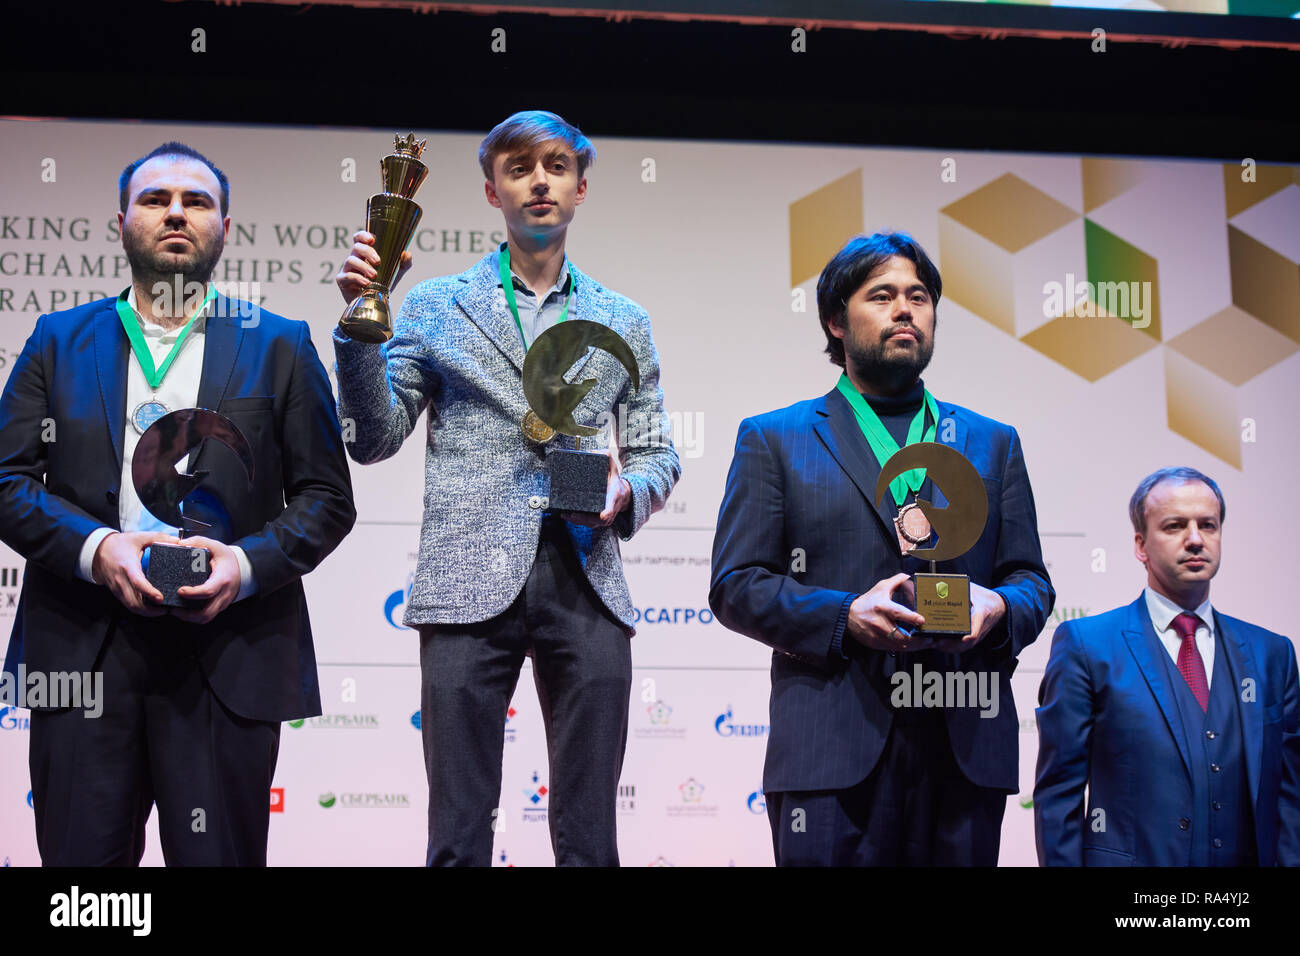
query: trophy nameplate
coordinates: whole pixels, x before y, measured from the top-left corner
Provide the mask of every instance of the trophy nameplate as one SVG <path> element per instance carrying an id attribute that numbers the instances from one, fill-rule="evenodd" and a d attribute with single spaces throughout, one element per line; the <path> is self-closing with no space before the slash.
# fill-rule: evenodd
<path id="1" fill-rule="evenodd" d="M 217 440 L 231 449 L 243 465 L 251 487 L 255 475 L 251 446 L 235 424 L 227 416 L 205 409 L 191 408 L 171 412 L 158 418 L 142 434 L 132 457 L 132 482 L 143 507 L 158 520 L 178 529 L 181 539 L 211 526 L 183 513 L 182 504 L 200 486 L 209 471 L 179 472 L 176 466 L 209 438 Z M 204 604 L 201 600 L 181 598 L 176 591 L 181 587 L 202 585 L 211 574 L 211 552 L 205 548 L 155 543 L 147 549 L 146 577 L 164 596 L 163 604 L 172 607 L 189 607 Z"/>
<path id="2" fill-rule="evenodd" d="M 914 632 L 918 636 L 946 638 L 962 637 L 971 633 L 970 576 L 958 573 L 938 573 L 936 563 L 959 557 L 975 545 L 983 533 L 988 517 L 987 491 L 976 469 L 962 454 L 948 445 L 932 442 L 918 442 L 904 446 L 884 463 L 875 488 L 875 501 L 880 504 L 894 479 L 913 469 L 924 469 L 933 486 L 940 490 L 949 504 L 941 508 L 923 499 L 904 506 L 896 523 L 902 554 L 930 562 L 930 571 L 913 574 L 917 612 L 925 618 L 925 624 Z M 933 547 L 919 548 L 917 539 L 921 530 L 939 534 Z"/>
<path id="3" fill-rule="evenodd" d="M 522 425 L 525 435 L 545 434 L 545 430 L 575 438 L 579 447 L 572 449 L 548 447 L 546 455 L 550 473 L 549 510 L 599 514 L 604 511 L 610 471 L 610 450 L 590 451 L 581 449 L 581 438 L 598 435 L 599 428 L 578 424 L 573 412 L 599 380 L 590 378 L 571 384 L 564 379 L 564 374 L 584 357 L 591 347 L 608 352 L 622 364 L 629 374 L 634 389 L 639 389 L 639 373 L 634 354 L 624 339 L 607 326 L 591 321 L 573 319 L 555 324 L 538 336 L 526 353 L 522 374 L 524 392 L 531 410 Z M 533 438 L 539 446 L 546 442 Z"/>

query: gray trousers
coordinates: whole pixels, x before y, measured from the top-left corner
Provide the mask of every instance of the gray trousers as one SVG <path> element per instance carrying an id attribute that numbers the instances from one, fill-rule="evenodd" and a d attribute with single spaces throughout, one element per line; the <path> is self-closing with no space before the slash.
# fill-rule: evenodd
<path id="1" fill-rule="evenodd" d="M 526 652 L 531 652 L 549 752 L 548 821 L 557 865 L 618 866 L 615 807 L 627 733 L 631 679 L 630 635 L 605 608 L 584 575 L 561 519 L 545 518 L 536 559 L 522 592 L 505 612 L 483 623 L 420 626 L 422 683 L 421 724 L 430 795 L 427 865 L 490 865 L 496 816 L 514 817 L 523 798 L 501 800 L 504 722 Z"/>

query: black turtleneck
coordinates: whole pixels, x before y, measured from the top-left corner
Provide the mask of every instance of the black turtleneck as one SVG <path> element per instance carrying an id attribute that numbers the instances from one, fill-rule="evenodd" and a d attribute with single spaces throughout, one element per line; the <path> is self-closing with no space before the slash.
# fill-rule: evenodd
<path id="1" fill-rule="evenodd" d="M 896 396 L 880 397 L 864 393 L 863 397 L 879 417 L 883 425 L 901 448 L 906 442 L 909 428 L 923 402 L 924 396 L 924 383 L 918 379 L 911 387 Z"/>

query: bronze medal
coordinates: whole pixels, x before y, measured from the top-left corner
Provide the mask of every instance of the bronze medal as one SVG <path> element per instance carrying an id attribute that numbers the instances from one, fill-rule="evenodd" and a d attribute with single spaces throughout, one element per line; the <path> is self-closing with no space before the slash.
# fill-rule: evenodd
<path id="1" fill-rule="evenodd" d="M 538 415 L 530 409 L 522 420 L 521 431 L 527 440 L 536 444 L 545 445 L 555 437 L 556 431 L 542 421 Z"/>
<path id="2" fill-rule="evenodd" d="M 903 553 L 907 553 L 924 543 L 930 538 L 932 531 L 930 523 L 915 501 L 903 506 L 899 511 L 895 521 L 900 547 Z"/>

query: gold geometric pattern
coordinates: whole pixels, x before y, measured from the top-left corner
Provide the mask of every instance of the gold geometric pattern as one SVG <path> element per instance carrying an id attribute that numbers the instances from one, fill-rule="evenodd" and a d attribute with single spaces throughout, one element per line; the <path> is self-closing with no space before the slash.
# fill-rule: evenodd
<path id="1" fill-rule="evenodd" d="M 792 288 L 817 275 L 849 238 L 862 232 L 864 227 L 862 170 L 858 169 L 790 204 L 789 214 L 790 267 Z"/>
<path id="2" fill-rule="evenodd" d="M 1229 306 L 1168 342 L 1170 348 L 1216 374 L 1234 386 L 1242 385 L 1300 350 L 1300 345 L 1252 316 L 1234 306 Z"/>
<path id="3" fill-rule="evenodd" d="M 1021 341 L 1090 382 L 1094 382 L 1156 347 L 1158 343 L 1151 336 L 1136 334 L 1129 321 L 1103 313 L 1096 316 L 1083 317 L 1067 315 L 1056 318 L 1023 336 Z"/>
<path id="4" fill-rule="evenodd" d="M 1078 217 L 1078 213 L 1011 173 L 1007 173 L 968 195 L 942 208 L 940 214 L 966 226 L 1011 254 L 1018 252 Z"/>
<path id="5" fill-rule="evenodd" d="M 1171 429 L 1239 470 L 1242 465 L 1241 434 L 1236 392 L 1233 386 L 1177 352 L 1165 348 L 1165 381 L 1168 425 Z"/>
<path id="6" fill-rule="evenodd" d="M 1233 304 L 1294 341 L 1300 342 L 1300 266 L 1232 225 L 1228 225 L 1229 263 Z"/>
<path id="7" fill-rule="evenodd" d="M 1081 161 L 1084 212 L 1089 213 L 1098 207 L 1134 187 L 1144 176 L 1144 163 L 1137 161 L 1085 158 Z"/>
<path id="8" fill-rule="evenodd" d="M 1300 166 L 1280 166 L 1256 165 L 1253 171 L 1254 182 L 1245 182 L 1242 178 L 1244 168 L 1238 163 L 1223 164 L 1226 218 L 1230 219 L 1246 209 L 1294 183 L 1300 185 Z"/>
<path id="9" fill-rule="evenodd" d="M 938 224 L 945 297 L 998 328 L 1016 337 L 1015 308 L 1026 283 L 1042 283 L 1043 264 L 1078 255 L 1067 232 L 1031 252 L 1031 247 L 1074 222 L 1090 237 L 1084 270 L 1075 262 L 1060 267 L 1061 278 L 1083 271 L 1090 283 L 1137 282 L 1150 285 L 1149 328 L 1135 329 L 1131 319 L 1108 314 L 1097 304 L 1070 297 L 1084 309 L 1061 308 L 1062 313 L 1017 338 L 1033 349 L 1092 383 L 1160 346 L 1156 259 L 1107 230 L 1010 172 L 939 209 Z M 1227 222 L 1232 304 L 1197 323 L 1162 347 L 1168 428 L 1239 470 L 1242 466 L 1241 420 L 1236 389 L 1300 351 L 1300 264 Z M 790 205 L 792 287 L 817 274 L 848 237 L 862 231 L 862 179 L 860 170 L 826 186 Z M 1147 168 L 1144 162 L 1086 158 L 1079 165 L 1084 214 L 1140 185 Z M 1300 166 L 1257 166 L 1255 183 L 1242 183 L 1240 165 L 1223 164 L 1226 219 L 1300 181 Z"/>

